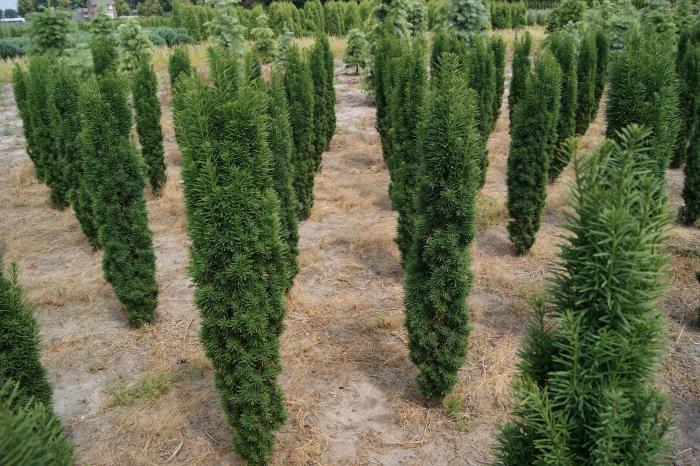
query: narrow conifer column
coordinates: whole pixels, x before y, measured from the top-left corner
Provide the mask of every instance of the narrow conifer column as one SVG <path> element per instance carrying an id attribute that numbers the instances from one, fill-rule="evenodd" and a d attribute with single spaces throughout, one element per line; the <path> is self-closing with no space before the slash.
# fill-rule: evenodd
<path id="1" fill-rule="evenodd" d="M 472 90 L 467 90 L 465 76 L 460 73 L 459 59 L 451 54 L 443 54 L 440 80 L 431 90 L 427 98 L 420 130 L 420 168 L 418 181 L 416 228 L 412 249 L 406 267 L 405 290 L 406 324 L 409 336 L 410 357 L 420 371 L 417 382 L 419 393 L 428 400 L 440 400 L 456 385 L 458 371 L 465 361 L 470 327 L 467 300 L 471 286 L 470 258 L 467 246 L 474 238 L 475 195 L 479 180 L 478 161 L 483 147 L 478 129 L 477 96 Z"/>

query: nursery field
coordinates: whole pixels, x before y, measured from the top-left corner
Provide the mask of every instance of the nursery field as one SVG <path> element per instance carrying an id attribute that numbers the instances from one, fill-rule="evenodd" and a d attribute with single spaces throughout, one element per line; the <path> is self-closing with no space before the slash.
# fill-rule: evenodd
<path id="1" fill-rule="evenodd" d="M 489 165 L 485 184 L 477 198 L 476 236 L 470 247 L 474 280 L 469 302 L 472 324 L 467 361 L 458 374 L 457 387 L 440 403 L 428 404 L 416 394 L 416 368 L 409 358 L 404 320 L 404 275 L 395 238 L 397 217 L 388 195 L 389 175 L 383 159 L 373 103 L 360 83 L 360 78 L 335 59 L 336 130 L 315 180 L 313 209 L 299 225 L 299 272 L 286 298 L 288 311 L 281 340 L 281 383 L 289 416 L 277 434 L 272 464 L 491 465 L 496 427 L 508 420 L 512 401 L 510 387 L 533 299 L 542 294 L 556 255 L 574 174 L 570 165 L 549 189 L 541 228 L 529 255 L 515 257 L 506 227 L 508 223 L 506 175 L 509 146 L 508 83 L 511 75 L 512 35 L 506 30 L 506 97 L 488 144 Z M 93 251 L 72 211 L 52 209 L 47 188 L 37 180 L 26 147 L 11 85 L 3 85 L 0 112 L 0 242 L 6 262 L 18 262 L 20 281 L 40 326 L 41 358 L 54 391 L 54 407 L 76 449 L 79 465 L 240 464 L 231 451 L 231 434 L 213 382 L 213 371 L 199 341 L 200 314 L 193 304 L 194 285 L 188 275 L 190 241 L 183 195 L 182 157 L 175 140 L 170 84 L 156 53 L 167 178 L 159 198 L 146 191 L 147 210 L 156 257 L 156 277 L 160 290 L 155 322 L 137 329 L 129 328 L 121 306 L 101 272 L 101 253 Z M 673 415 L 669 464 L 689 466 L 700 464 L 700 332 L 694 324 L 699 297 L 695 272 L 700 269 L 700 229 L 673 224 L 662 249 L 670 258 L 669 286 L 663 305 L 667 330 L 666 348 L 656 383 L 667 394 Z M 604 103 L 579 144 L 579 153 L 592 152 L 605 137 Z M 666 184 L 673 213 L 682 203 L 683 170 L 670 169 Z M 536 42 L 542 35 L 542 28 L 534 30 Z"/>

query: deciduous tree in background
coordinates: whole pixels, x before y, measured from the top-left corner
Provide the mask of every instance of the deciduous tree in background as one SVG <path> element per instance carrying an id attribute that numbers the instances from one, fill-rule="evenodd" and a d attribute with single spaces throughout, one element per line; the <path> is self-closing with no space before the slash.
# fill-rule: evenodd
<path id="1" fill-rule="evenodd" d="M 511 123 L 511 144 L 508 158 L 507 179 L 508 194 L 507 207 L 511 219 L 508 226 L 509 237 L 514 244 L 518 255 L 526 254 L 534 243 L 540 226 L 547 193 L 547 179 L 550 161 L 555 147 L 562 73 L 556 59 L 548 50 L 536 60 L 533 74 L 528 79 L 525 95 L 516 105 Z"/>

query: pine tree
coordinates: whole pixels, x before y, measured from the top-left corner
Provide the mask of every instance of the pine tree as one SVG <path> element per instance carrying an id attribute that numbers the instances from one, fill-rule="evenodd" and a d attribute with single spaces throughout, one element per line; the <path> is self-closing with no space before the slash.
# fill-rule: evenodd
<path id="1" fill-rule="evenodd" d="M 32 400 L 20 404 L 18 399 L 17 386 L 10 381 L 4 380 L 0 387 L 0 464 L 9 466 L 22 465 L 35 465 L 70 466 L 74 464 L 73 457 L 73 445 L 63 436 L 63 429 L 59 419 L 52 413 L 51 408 L 43 403 Z"/>
<path id="2" fill-rule="evenodd" d="M 202 315 L 201 342 L 214 367 L 215 382 L 228 423 L 232 430 L 235 451 L 250 465 L 268 465 L 274 444 L 274 431 L 282 425 L 286 417 L 282 390 L 276 380 L 281 372 L 279 346 L 285 312 L 284 291 L 290 281 L 285 262 L 285 246 L 280 235 L 280 207 L 270 174 L 271 154 L 268 146 L 266 97 L 254 86 L 243 84 L 234 95 L 211 88 L 199 77 L 187 77 L 179 87 L 179 102 L 175 117 L 183 159 L 183 175 L 189 230 L 192 241 L 190 273 L 196 286 L 195 302 Z M 296 50 L 290 53 L 290 64 L 300 61 Z"/>
<path id="3" fill-rule="evenodd" d="M 589 30 L 582 36 L 579 48 L 577 66 L 577 83 L 578 87 L 577 92 L 576 119 L 576 134 L 581 135 L 586 132 L 591 122 L 595 119 L 598 103 L 595 98 L 596 75 L 597 65 L 597 52 L 594 33 Z"/>
<path id="4" fill-rule="evenodd" d="M 560 106 L 557 128 L 556 148 L 566 139 L 574 135 L 576 131 L 577 85 L 577 59 L 575 38 L 568 32 L 560 31 L 549 35 L 549 47 L 557 60 L 562 71 Z M 554 182 L 568 164 L 570 160 L 561 156 L 569 153 L 563 150 L 555 154 L 550 161 L 549 168 L 549 181 Z"/>
<path id="5" fill-rule="evenodd" d="M 622 128 L 632 123 L 641 124 L 652 131 L 651 143 L 652 149 L 646 154 L 656 162 L 658 176 L 663 179 L 676 146 L 676 140 L 679 129 L 678 81 L 676 76 L 674 56 L 667 51 L 672 47 L 667 37 L 659 35 L 642 36 L 638 34 L 630 34 L 625 49 L 615 53 L 611 62 L 610 81 L 606 111 L 607 129 L 607 138 L 614 138 Z"/>
<path id="6" fill-rule="evenodd" d="M 511 143 L 508 161 L 507 177 L 508 197 L 507 206 L 511 220 L 508 226 L 509 237 L 514 244 L 518 255 L 527 253 L 535 241 L 540 225 L 547 192 L 547 179 L 550 161 L 555 147 L 562 74 L 558 63 L 551 53 L 547 51 L 536 61 L 533 75 L 529 77 L 525 94 L 516 105 L 511 125 Z"/>
<path id="7" fill-rule="evenodd" d="M 369 59 L 368 54 L 368 43 L 363 32 L 358 29 L 353 29 L 349 31 L 347 38 L 347 46 L 344 57 L 344 60 L 347 66 L 355 67 L 355 73 L 359 73 L 360 68 L 364 69 L 367 67 Z"/>
<path id="8" fill-rule="evenodd" d="M 468 247 L 474 236 L 474 220 L 476 215 L 475 196 L 479 178 L 478 160 L 481 155 L 481 136 L 478 131 L 477 97 L 473 90 L 467 90 L 458 57 L 446 54 L 443 58 L 441 79 L 428 95 L 420 129 L 420 170 L 418 177 L 416 229 L 412 248 L 406 268 L 405 291 L 406 322 L 409 338 L 410 357 L 419 369 L 418 392 L 429 400 L 440 400 L 451 390 L 457 381 L 457 372 L 465 361 L 470 327 L 467 300 L 472 280 Z"/>
<path id="9" fill-rule="evenodd" d="M 330 98 L 326 81 L 328 77 L 323 47 L 319 37 L 315 42 L 311 49 L 308 60 L 313 84 L 314 108 L 313 114 L 314 146 L 315 150 L 314 155 L 314 168 L 316 172 L 320 169 L 322 160 L 322 154 L 325 150 L 327 146 L 328 125 L 330 124 L 330 117 L 328 114 L 329 107 L 328 102 Z"/>
<path id="10" fill-rule="evenodd" d="M 686 157 L 684 171 L 684 186 L 682 192 L 684 204 L 680 212 L 680 220 L 687 225 L 692 225 L 700 219 L 700 98 L 695 103 L 695 111 L 691 120 L 692 126 L 686 151 Z M 700 62 L 700 47 L 696 45 L 695 50 L 696 61 Z"/>
<path id="11" fill-rule="evenodd" d="M 308 218 L 313 204 L 313 189 L 316 164 L 313 116 L 314 112 L 314 89 L 309 67 L 301 57 L 298 49 L 294 46 L 288 49 L 285 78 L 285 86 L 289 102 L 290 114 L 294 146 L 294 188 L 300 207 L 299 213 L 300 219 Z"/>
<path id="12" fill-rule="evenodd" d="M 503 427 L 499 436 L 497 465 L 555 464 L 598 465 L 659 465 L 669 463 L 662 455 L 669 423 L 664 397 L 654 384 L 664 345 L 664 318 L 658 304 L 663 297 L 667 264 L 660 251 L 668 216 L 662 185 L 655 174 L 656 167 L 645 161 L 644 144 L 645 130 L 632 126 L 618 137 L 619 145 L 608 142 L 582 167 L 577 167 L 577 184 L 573 193 L 573 214 L 567 214 L 567 233 L 556 272 L 551 282 L 551 298 L 538 304 L 528 329 L 514 386 L 516 401 L 513 420 Z"/>
<path id="13" fill-rule="evenodd" d="M 81 91 L 79 105 L 82 125 L 81 142 L 86 182 L 93 199 L 93 205 L 96 222 L 99 227 L 99 242 L 103 249 L 102 267 L 106 280 L 112 284 L 116 295 L 126 309 L 129 325 L 138 326 L 153 321 L 157 302 L 158 286 L 155 280 L 155 257 L 152 241 L 152 234 L 148 226 L 146 206 L 143 193 L 144 183 L 137 152 L 120 126 L 119 116 L 128 111 L 125 86 L 116 74 L 107 74 L 99 79 L 93 78 L 88 80 Z"/>
<path id="14" fill-rule="evenodd" d="M 175 84 L 180 76 L 188 76 L 193 70 L 189 56 L 183 48 L 176 48 L 170 56 L 168 66 L 168 70 L 171 87 L 171 89 L 175 89 Z"/>
<path id="15" fill-rule="evenodd" d="M 280 225 L 281 235 L 287 246 L 286 268 L 288 273 L 288 282 L 286 286 L 286 291 L 290 289 L 299 270 L 298 259 L 298 242 L 299 238 L 298 227 L 298 217 L 299 207 L 293 185 L 294 173 L 292 162 L 293 149 L 292 136 L 292 129 L 289 118 L 289 107 L 282 74 L 277 71 L 273 71 L 268 88 L 269 102 L 268 110 L 269 116 L 268 143 L 271 153 L 271 172 L 274 189 L 280 202 Z"/>
<path id="16" fill-rule="evenodd" d="M 17 281 L 17 266 L 13 262 L 10 266 L 7 277 L 0 261 L 0 379 L 3 383 L 9 380 L 17 384 L 15 399 L 15 404 L 25 404 L 31 399 L 43 403 L 50 408 L 52 404 L 52 389 L 47 379 L 47 374 L 40 361 L 40 351 L 39 328 L 35 319 L 24 300 L 22 291 Z"/>
<path id="17" fill-rule="evenodd" d="M 506 44 L 504 40 L 499 36 L 494 35 L 491 39 L 491 47 L 495 65 L 496 98 L 494 99 L 493 114 L 493 124 L 491 130 L 492 130 L 500 114 L 505 86 L 505 68 Z"/>
<path id="18" fill-rule="evenodd" d="M 134 74 L 132 85 L 132 90 L 135 112 L 136 125 L 143 158 L 146 164 L 147 175 L 153 192 L 158 197 L 166 181 L 166 169 L 164 156 L 162 128 L 160 123 L 161 113 L 160 104 L 157 97 L 157 77 L 150 62 L 145 61 L 140 63 Z"/>
<path id="19" fill-rule="evenodd" d="M 401 255 L 401 264 L 405 267 L 410 249 L 413 243 L 414 227 L 416 212 L 415 197 L 417 174 L 419 167 L 418 132 L 421 110 L 427 87 L 426 61 L 424 44 L 419 41 L 415 42 L 401 54 L 397 68 L 398 73 L 390 108 L 392 115 L 391 119 L 394 126 L 392 132 L 394 153 L 390 162 L 392 181 L 389 188 L 390 198 L 398 213 L 396 242 Z"/>
<path id="20" fill-rule="evenodd" d="M 527 81 L 530 74 L 531 65 L 530 58 L 530 54 L 532 43 L 531 35 L 527 32 L 522 36 L 516 38 L 512 61 L 512 76 L 510 86 L 508 99 L 509 111 L 509 117 L 511 124 L 514 116 L 514 110 L 518 102 L 526 94 Z"/>

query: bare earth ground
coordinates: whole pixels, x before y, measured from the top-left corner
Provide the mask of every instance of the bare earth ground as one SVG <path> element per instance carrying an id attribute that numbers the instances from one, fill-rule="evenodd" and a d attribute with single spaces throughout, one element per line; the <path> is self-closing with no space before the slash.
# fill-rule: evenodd
<path id="1" fill-rule="evenodd" d="M 470 301 L 474 324 L 469 359 L 460 374 L 461 381 L 446 407 L 427 407 L 415 396 L 415 369 L 408 359 L 402 309 L 402 273 L 393 239 L 396 219 L 387 196 L 388 178 L 374 126 L 374 109 L 359 85 L 359 79 L 338 67 L 338 128 L 315 184 L 316 202 L 310 219 L 301 224 L 301 271 L 289 296 L 289 308 L 282 348 L 283 377 L 289 420 L 279 434 L 273 464 L 396 464 L 473 465 L 490 463 L 495 425 L 506 420 L 511 379 L 530 298 L 541 291 L 558 242 L 570 171 L 551 189 L 542 229 L 532 253 L 522 259 L 514 256 L 506 234 L 505 175 L 508 144 L 507 106 L 489 142 L 490 164 L 487 183 L 480 198 L 479 234 L 472 248 L 475 282 Z M 2 90 L 0 153 L 0 244 L 8 260 L 20 262 L 20 278 L 40 322 L 43 346 L 42 357 L 55 389 L 55 406 L 76 445 L 81 464 L 102 465 L 202 464 L 240 464 L 230 453 L 229 435 L 213 384 L 211 370 L 198 342 L 199 316 L 192 304 L 192 285 L 187 276 L 188 248 L 180 175 L 180 155 L 174 140 L 166 83 L 162 95 L 169 182 L 160 200 L 148 195 L 149 222 L 154 234 L 160 292 L 157 323 L 140 330 L 128 330 L 121 307 L 101 274 L 100 255 L 90 250 L 71 211 L 58 212 L 49 208 L 47 188 L 37 182 L 25 151 L 21 127 L 9 85 Z M 669 347 L 658 382 L 668 392 L 676 423 L 670 455 L 673 465 L 700 465 L 700 333 L 691 323 L 700 298 L 693 271 L 700 269 L 700 230 L 675 226 L 666 247 L 672 262 L 669 296 L 664 305 L 668 315 Z M 683 173 L 672 169 L 668 184 L 674 209 L 678 208 Z M 601 114 L 584 139 L 584 152 L 599 143 L 604 128 Z"/>

